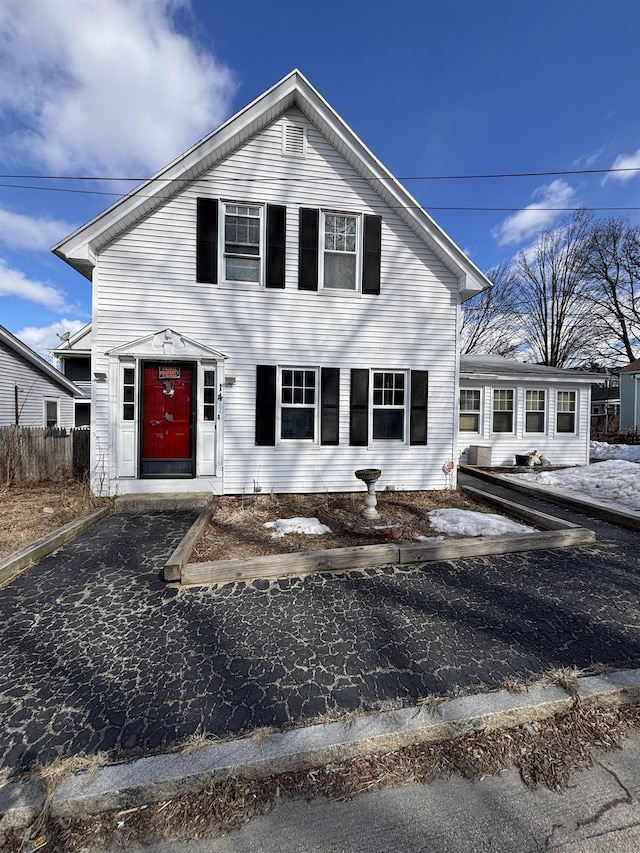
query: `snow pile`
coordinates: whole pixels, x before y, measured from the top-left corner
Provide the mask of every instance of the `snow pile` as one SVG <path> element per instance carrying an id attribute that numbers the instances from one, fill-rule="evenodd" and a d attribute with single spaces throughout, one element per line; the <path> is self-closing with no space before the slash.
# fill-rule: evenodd
<path id="1" fill-rule="evenodd" d="M 585 496 L 618 503 L 628 509 L 640 511 L 640 469 L 636 463 L 625 460 L 612 459 L 586 466 L 536 473 L 505 475 L 511 478 L 519 478 L 528 483 L 558 487 L 575 493 L 579 496 Z"/>
<path id="2" fill-rule="evenodd" d="M 309 518 L 296 517 L 287 519 L 277 519 L 276 521 L 266 522 L 263 526 L 266 528 L 273 528 L 272 538 L 279 538 L 284 536 L 289 533 L 297 533 L 309 535 L 320 535 L 330 533 L 331 529 L 327 526 L 321 523 L 317 517 Z"/>
<path id="3" fill-rule="evenodd" d="M 518 523 L 496 514 L 476 512 L 456 509 L 437 509 L 429 512 L 429 516 L 431 527 L 438 532 L 451 535 L 472 536 L 498 536 L 502 535 L 535 532 L 533 528 Z"/>
<path id="4" fill-rule="evenodd" d="M 590 441 L 590 459 L 593 461 L 613 459 L 621 459 L 631 461 L 640 461 L 640 445 L 613 445 L 605 442 Z"/>

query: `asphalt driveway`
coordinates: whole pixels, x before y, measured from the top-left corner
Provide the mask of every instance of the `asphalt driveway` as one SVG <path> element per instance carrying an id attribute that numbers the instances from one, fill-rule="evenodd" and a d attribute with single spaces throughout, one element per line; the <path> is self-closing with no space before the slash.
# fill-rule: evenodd
<path id="1" fill-rule="evenodd" d="M 0 590 L 0 762 L 6 766 L 26 767 L 62 754 L 108 750 L 117 755 L 166 748 L 199 730 L 224 737 L 261 726 L 294 724 L 352 709 L 377 709 L 399 701 L 408 705 L 429 694 L 449 695 L 497 688 L 504 679 L 537 676 L 552 667 L 627 668 L 640 666 L 640 534 L 531 501 L 538 508 L 598 529 L 599 541 L 593 546 L 336 574 L 176 591 L 161 580 L 162 565 L 196 516 L 190 512 L 117 515 L 108 518 Z"/>

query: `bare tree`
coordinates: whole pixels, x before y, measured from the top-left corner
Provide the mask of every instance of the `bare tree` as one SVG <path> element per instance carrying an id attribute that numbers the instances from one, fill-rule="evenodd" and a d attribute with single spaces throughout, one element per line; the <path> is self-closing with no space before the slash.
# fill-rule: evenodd
<path id="1" fill-rule="evenodd" d="M 587 297 L 596 313 L 601 316 L 606 336 L 602 354 L 618 357 L 622 354 L 631 363 L 640 353 L 640 226 L 632 227 L 625 218 L 611 218 L 595 222 L 591 232 L 586 260 L 586 271 L 590 281 Z"/>
<path id="2" fill-rule="evenodd" d="M 543 231 L 529 250 L 520 252 L 515 265 L 515 289 L 521 325 L 520 334 L 537 362 L 556 367 L 573 366 L 598 353 L 601 333 L 601 318 L 593 312 L 593 307 L 585 298 L 587 286 L 587 249 L 593 224 L 593 213 L 587 209 L 579 209 L 565 219 L 557 229 Z"/>
<path id="3" fill-rule="evenodd" d="M 461 335 L 461 352 L 465 354 L 478 353 L 478 354 L 508 356 L 513 355 L 518 349 L 520 341 L 517 331 L 517 324 L 514 317 L 514 273 L 510 264 L 500 264 L 487 271 L 486 276 L 493 282 L 493 287 L 485 290 L 465 302 L 462 308 Z"/>

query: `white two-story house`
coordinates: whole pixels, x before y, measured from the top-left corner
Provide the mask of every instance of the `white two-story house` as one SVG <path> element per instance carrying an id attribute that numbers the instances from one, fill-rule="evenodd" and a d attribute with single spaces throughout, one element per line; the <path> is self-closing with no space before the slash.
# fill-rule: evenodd
<path id="1" fill-rule="evenodd" d="M 204 491 L 215 493 L 344 491 L 362 488 L 354 476 L 355 469 L 380 468 L 379 488 L 438 489 L 448 483 L 443 464 L 457 457 L 458 335 L 460 302 L 490 285 L 485 277 L 366 147 L 299 71 L 295 70 L 164 169 L 55 247 L 54 252 L 92 282 L 92 473 L 94 489 L 109 493 Z"/>

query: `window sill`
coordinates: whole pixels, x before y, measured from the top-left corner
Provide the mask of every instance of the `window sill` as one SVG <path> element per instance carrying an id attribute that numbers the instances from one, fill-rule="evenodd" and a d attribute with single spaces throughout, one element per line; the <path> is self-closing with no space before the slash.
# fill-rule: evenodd
<path id="1" fill-rule="evenodd" d="M 250 291 L 263 290 L 267 289 L 260 283 L 223 281 L 218 284 L 218 288 L 222 290 L 232 290 L 236 291 L 241 290 Z"/>

